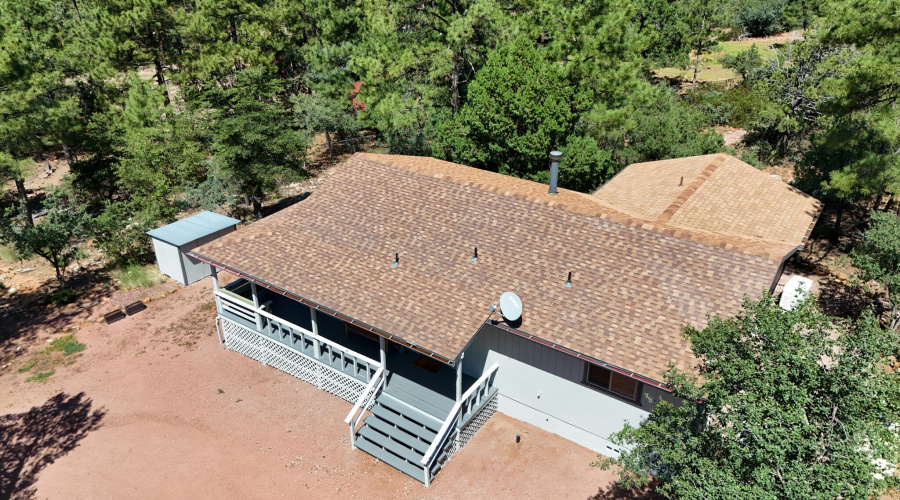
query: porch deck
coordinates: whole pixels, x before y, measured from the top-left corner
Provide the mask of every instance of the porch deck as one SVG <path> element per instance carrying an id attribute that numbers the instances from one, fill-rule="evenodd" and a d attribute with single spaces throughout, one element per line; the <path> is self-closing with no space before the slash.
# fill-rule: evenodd
<path id="1" fill-rule="evenodd" d="M 493 387 L 494 366 L 477 380 L 469 375 L 458 376 L 457 369 L 411 349 L 383 339 L 268 290 L 256 290 L 258 307 L 254 302 L 249 283 L 241 280 L 216 293 L 223 339 L 227 347 L 298 377 L 355 404 L 345 422 L 350 424 L 351 441 L 353 445 L 428 485 L 444 464 L 496 410 L 497 387 Z M 457 380 L 461 383 L 461 399 L 457 401 Z M 386 348 L 383 364 L 381 346 L 383 341 Z M 357 431 L 360 421 L 364 425 Z"/>
<path id="2" fill-rule="evenodd" d="M 402 401 L 441 420 L 445 419 L 454 404 L 456 396 L 456 370 L 452 367 L 426 357 L 412 350 L 388 343 L 386 368 L 387 374 L 384 391 Z M 291 335 L 281 339 L 277 331 L 273 334 L 268 331 L 268 321 L 263 317 L 263 330 L 258 329 L 255 323 L 240 315 L 223 308 L 222 316 L 279 341 L 327 365 L 364 382 L 368 381 L 365 371 L 358 367 L 354 370 L 353 364 L 333 351 L 323 350 L 317 357 L 314 344 Z M 379 341 L 347 329 L 344 322 L 319 311 L 316 316 L 318 335 L 371 359 L 378 360 L 380 356 Z M 279 294 L 261 288 L 257 290 L 259 303 L 266 304 L 266 310 L 275 316 L 312 331 L 312 320 L 309 308 Z M 225 288 L 247 299 L 252 300 L 248 281 L 238 280 Z M 475 382 L 475 378 L 463 374 L 462 387 L 463 393 Z"/>
<path id="3" fill-rule="evenodd" d="M 454 368 L 432 360 L 428 363 L 423 362 L 422 358 L 427 358 L 409 349 L 399 350 L 395 345 L 388 352 L 386 367 L 388 374 L 383 392 L 388 394 L 442 421 L 447 417 L 456 400 L 456 372 Z M 462 391 L 465 392 L 477 379 L 464 374 L 462 382 Z"/>

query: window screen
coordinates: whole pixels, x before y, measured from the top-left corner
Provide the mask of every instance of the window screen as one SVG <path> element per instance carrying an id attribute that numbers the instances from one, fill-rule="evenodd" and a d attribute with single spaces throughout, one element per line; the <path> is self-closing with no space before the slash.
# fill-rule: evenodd
<path id="1" fill-rule="evenodd" d="M 588 367 L 586 381 L 591 385 L 599 387 L 630 399 L 637 400 L 639 387 L 639 382 L 629 377 L 620 374 L 599 366 L 587 363 Z"/>

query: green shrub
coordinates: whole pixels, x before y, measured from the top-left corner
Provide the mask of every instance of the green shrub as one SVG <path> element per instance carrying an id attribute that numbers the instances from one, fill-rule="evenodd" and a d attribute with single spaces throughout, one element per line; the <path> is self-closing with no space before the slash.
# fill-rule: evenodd
<path id="1" fill-rule="evenodd" d="M 765 164 L 760 157 L 760 147 L 755 145 L 742 151 L 740 155 L 740 159 L 745 162 L 759 169 L 765 168 Z"/>
<path id="2" fill-rule="evenodd" d="M 166 279 L 158 270 L 157 265 L 144 265 L 144 266 L 132 264 L 121 270 L 114 272 L 113 275 L 119 282 L 122 289 L 127 290 L 142 288 L 146 288 L 162 282 Z"/>
<path id="3" fill-rule="evenodd" d="M 785 30 L 784 15 L 785 0 L 744 0 L 738 4 L 734 17 L 735 23 L 752 36 L 767 36 L 779 33 Z"/>
<path id="4" fill-rule="evenodd" d="M 54 305 L 59 306 L 74 302 L 79 297 L 79 292 L 70 288 L 61 288 L 51 293 L 47 298 L 48 302 Z"/>
<path id="5" fill-rule="evenodd" d="M 749 49 L 733 55 L 727 54 L 720 58 L 720 62 L 723 67 L 731 69 L 738 73 L 745 82 L 749 82 L 753 80 L 764 63 L 755 43 Z"/>
<path id="6" fill-rule="evenodd" d="M 171 222 L 170 218 L 162 218 L 158 220 L 152 213 L 132 213 L 132 208 L 123 203 L 111 203 L 106 205 L 104 210 L 94 221 L 93 228 L 96 244 L 101 249 L 112 264 L 117 266 L 137 264 L 146 264 L 153 261 L 153 248 L 149 237 L 146 232 L 159 226 L 163 222 Z"/>

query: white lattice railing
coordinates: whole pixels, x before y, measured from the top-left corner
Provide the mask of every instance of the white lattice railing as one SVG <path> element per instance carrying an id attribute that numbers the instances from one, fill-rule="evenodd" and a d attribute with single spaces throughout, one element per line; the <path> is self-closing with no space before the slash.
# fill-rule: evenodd
<path id="1" fill-rule="evenodd" d="M 364 375 L 365 382 L 369 382 L 377 369 L 381 367 L 381 363 L 349 349 L 339 344 L 322 337 L 311 331 L 280 318 L 260 308 L 256 309 L 251 301 L 226 290 L 221 289 L 215 292 L 221 300 L 222 310 L 233 314 L 237 311 L 242 311 L 237 316 L 259 326 L 268 337 L 274 337 L 291 347 L 299 345 L 301 351 L 311 348 L 316 360 L 327 359 L 331 362 L 336 363 L 343 369 L 352 369 L 352 373 Z"/>
<path id="2" fill-rule="evenodd" d="M 491 391 L 493 385 L 494 375 L 500 366 L 495 363 L 469 388 L 455 404 L 432 443 L 422 458 L 421 463 L 424 467 L 425 485 L 429 487 L 432 476 L 431 466 L 435 459 L 441 458 L 440 466 L 461 448 L 460 439 L 463 429 L 477 417 L 491 403 L 495 403 L 495 398 Z M 483 423 L 483 421 L 466 437 L 466 442 Z M 463 422 L 462 418 L 470 413 L 473 413 L 467 421 Z"/>
<path id="3" fill-rule="evenodd" d="M 227 348 L 290 374 L 351 403 L 357 402 L 367 386 L 361 381 L 324 364 L 310 356 L 228 318 L 219 315 L 217 319 L 221 322 L 224 341 Z"/>

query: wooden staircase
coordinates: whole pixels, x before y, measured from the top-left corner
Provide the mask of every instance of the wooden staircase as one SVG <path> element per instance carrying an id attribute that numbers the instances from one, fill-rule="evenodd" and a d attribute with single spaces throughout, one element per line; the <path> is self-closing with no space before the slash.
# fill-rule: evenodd
<path id="1" fill-rule="evenodd" d="M 392 373 L 389 377 L 384 390 L 376 399 L 370 415 L 365 419 L 357 435 L 355 446 L 421 482 L 425 482 L 424 466 L 420 462 L 455 403 L 452 399 Z M 433 463 L 430 472 L 432 477 L 439 471 L 441 461 L 439 456 Z"/>

